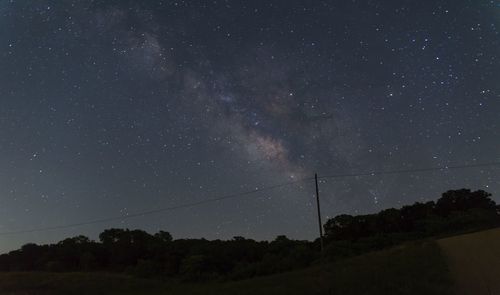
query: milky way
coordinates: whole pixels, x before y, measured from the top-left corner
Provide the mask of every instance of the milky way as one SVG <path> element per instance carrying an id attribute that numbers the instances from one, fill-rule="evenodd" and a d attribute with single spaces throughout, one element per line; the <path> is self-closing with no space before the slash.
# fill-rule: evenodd
<path id="1" fill-rule="evenodd" d="M 488 163 L 500 160 L 500 35 L 500 7 L 498 1 L 82 1 L 1 1 L 0 13 L 0 233 L 76 223 L 183 204 L 287 182 L 300 182 L 243 197 L 147 216 L 60 230 L 0 236 L 0 252 L 15 248 L 29 241 L 43 243 L 82 233 L 93 238 L 106 227 L 123 227 L 170 231 L 176 237 L 230 238 L 237 235 L 268 240 L 282 233 L 294 238 L 314 239 L 317 232 L 312 181 L 298 181 L 315 175 L 352 174 L 376 171 Z M 437 198 L 445 190 L 465 187 L 490 191 L 498 201 L 500 182 L 498 166 L 455 170 L 325 179 L 320 183 L 325 218 L 343 213 L 356 214 Z"/>

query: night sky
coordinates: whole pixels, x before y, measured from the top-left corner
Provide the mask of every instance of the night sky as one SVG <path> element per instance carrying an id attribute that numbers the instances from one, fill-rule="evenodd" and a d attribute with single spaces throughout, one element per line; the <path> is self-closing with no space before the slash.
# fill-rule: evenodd
<path id="1" fill-rule="evenodd" d="M 30 1 L 0 0 L 0 233 L 71 224 L 191 203 L 312 177 L 326 175 L 487 163 L 500 161 L 500 1 L 462 1 L 355 1 Z M 236 198 L 146 216 L 53 231 L 0 235 L 0 253 L 30 242 L 47 243 L 83 233 L 96 240 L 98 232 L 111 227 L 139 228 L 152 232 L 167 230 L 176 238 L 198 237 L 228 239 L 237 236 L 267 240 L 281 234 L 300 239 L 313 239 L 318 236 L 313 180 L 309 180 Z M 397 174 L 323 179 L 320 184 L 324 219 L 343 213 L 361 214 L 420 201 L 435 200 L 447 189 L 467 188 L 488 190 L 500 202 L 500 166 Z"/>

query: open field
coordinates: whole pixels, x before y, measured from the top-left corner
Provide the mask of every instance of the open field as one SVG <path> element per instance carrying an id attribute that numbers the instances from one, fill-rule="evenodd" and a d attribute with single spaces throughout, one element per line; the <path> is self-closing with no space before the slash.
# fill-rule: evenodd
<path id="1" fill-rule="evenodd" d="M 452 277 L 457 284 L 455 294 L 500 294 L 500 229 L 493 229 L 485 231 L 457 236 L 439 240 L 438 243 L 441 246 L 449 264 Z"/>
<path id="2" fill-rule="evenodd" d="M 0 273 L 0 294 L 19 295 L 75 294 L 73 295 L 92 294 L 96 295 L 103 294 L 111 295 L 116 294 L 245 294 L 389 294 L 451 294 L 452 283 L 448 278 L 447 266 L 438 246 L 432 242 L 422 242 L 402 246 L 392 249 L 368 254 L 303 270 L 247 280 L 226 283 L 188 284 L 137 279 L 116 275 L 93 273 Z"/>

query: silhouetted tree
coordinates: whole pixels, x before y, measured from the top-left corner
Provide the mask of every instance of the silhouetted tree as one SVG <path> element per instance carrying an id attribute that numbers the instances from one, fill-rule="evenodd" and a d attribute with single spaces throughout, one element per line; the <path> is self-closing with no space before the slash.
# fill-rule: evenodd
<path id="1" fill-rule="evenodd" d="M 471 209 L 482 209 L 496 211 L 496 205 L 494 201 L 490 199 L 491 194 L 484 191 L 480 190 L 473 192 L 468 189 L 462 189 L 458 190 L 450 190 L 442 194 L 442 196 L 436 203 L 436 213 L 442 216 L 447 216 L 451 213 L 455 211 L 467 211 Z"/>
<path id="2" fill-rule="evenodd" d="M 168 231 L 160 231 L 152 235 L 144 231 L 112 228 L 104 231 L 99 235 L 99 242 L 95 242 L 84 236 L 78 236 L 65 239 L 56 244 L 46 245 L 26 244 L 19 249 L 0 256 L 0 271 L 106 271 L 125 272 L 139 277 L 174 276 L 190 280 L 201 280 L 221 277 L 238 279 L 274 273 L 306 266 L 319 258 L 319 241 L 310 242 L 293 240 L 283 235 L 278 236 L 271 242 L 263 241 L 259 242 L 239 236 L 227 241 L 199 239 L 182 239 L 174 240 Z M 435 202 L 417 203 L 405 206 L 400 209 L 390 208 L 375 214 L 368 214 L 355 216 L 343 214 L 327 220 L 324 226 L 326 238 L 326 255 L 331 259 L 338 259 L 390 246 L 407 240 L 468 230 L 474 230 L 500 225 L 500 209 L 491 198 L 491 194 L 481 190 L 460 189 L 447 191 Z"/>

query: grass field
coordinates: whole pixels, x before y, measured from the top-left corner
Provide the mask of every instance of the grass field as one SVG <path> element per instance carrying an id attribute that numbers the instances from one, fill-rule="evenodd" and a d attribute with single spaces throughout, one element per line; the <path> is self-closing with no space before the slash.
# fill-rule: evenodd
<path id="1" fill-rule="evenodd" d="M 423 242 L 401 246 L 393 249 L 372 253 L 333 263 L 298 271 L 234 282 L 201 284 L 185 284 L 133 279 L 125 276 L 91 273 L 8 273 L 0 274 L 0 294 L 19 295 L 76 294 L 74 295 L 91 294 L 95 295 L 104 294 L 110 295 L 117 294 L 216 294 L 220 295 L 229 294 L 271 294 L 275 295 L 286 294 L 428 294 L 451 294 L 452 283 L 448 277 L 447 266 L 438 246 L 432 242 Z"/>
<path id="2" fill-rule="evenodd" d="M 485 231 L 457 236 L 440 240 L 438 242 L 442 249 L 447 259 L 451 272 L 452 277 L 456 284 L 455 294 L 500 294 L 500 229 L 494 229 Z"/>

